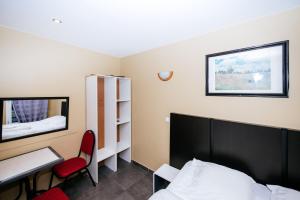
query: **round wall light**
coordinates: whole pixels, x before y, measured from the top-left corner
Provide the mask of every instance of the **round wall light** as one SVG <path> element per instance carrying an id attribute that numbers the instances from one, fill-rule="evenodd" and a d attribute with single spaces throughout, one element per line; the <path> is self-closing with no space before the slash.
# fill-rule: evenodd
<path id="1" fill-rule="evenodd" d="M 173 71 L 162 71 L 158 73 L 158 76 L 161 81 L 167 81 L 171 79 L 173 75 Z"/>

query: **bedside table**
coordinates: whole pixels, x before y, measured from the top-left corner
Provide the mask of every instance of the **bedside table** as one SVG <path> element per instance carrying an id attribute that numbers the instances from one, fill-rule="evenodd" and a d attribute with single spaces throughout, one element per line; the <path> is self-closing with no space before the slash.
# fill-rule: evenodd
<path id="1" fill-rule="evenodd" d="M 153 193 L 154 193 L 160 190 L 160 189 L 164 189 L 168 186 L 170 182 L 172 182 L 179 172 L 180 170 L 173 167 L 167 164 L 163 164 L 162 166 L 153 173 Z"/>

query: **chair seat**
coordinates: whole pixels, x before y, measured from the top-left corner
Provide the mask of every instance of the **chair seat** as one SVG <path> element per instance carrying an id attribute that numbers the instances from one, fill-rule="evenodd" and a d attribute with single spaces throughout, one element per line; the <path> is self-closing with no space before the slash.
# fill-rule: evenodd
<path id="1" fill-rule="evenodd" d="M 87 165 L 86 160 L 80 157 L 74 157 L 76 158 L 72 158 L 65 161 L 64 162 L 57 165 L 53 168 L 54 173 L 58 176 L 62 178 L 66 177 L 79 170 L 84 168 Z"/>
<path id="2" fill-rule="evenodd" d="M 63 191 L 59 188 L 53 188 L 44 193 L 34 198 L 33 200 L 69 200 L 69 199 Z"/>

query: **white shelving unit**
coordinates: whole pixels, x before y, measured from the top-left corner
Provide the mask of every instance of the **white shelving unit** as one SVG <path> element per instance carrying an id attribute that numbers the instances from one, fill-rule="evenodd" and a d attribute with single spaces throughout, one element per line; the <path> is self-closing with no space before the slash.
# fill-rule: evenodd
<path id="1" fill-rule="evenodd" d="M 96 144 L 94 150 L 94 154 L 90 169 L 91 174 L 95 182 L 98 182 L 98 163 L 102 162 L 109 168 L 114 171 L 117 171 L 117 158 L 118 156 L 128 162 L 131 162 L 131 80 L 125 77 L 121 77 L 98 75 L 91 75 L 86 77 L 86 128 L 94 131 L 96 138 Z"/>

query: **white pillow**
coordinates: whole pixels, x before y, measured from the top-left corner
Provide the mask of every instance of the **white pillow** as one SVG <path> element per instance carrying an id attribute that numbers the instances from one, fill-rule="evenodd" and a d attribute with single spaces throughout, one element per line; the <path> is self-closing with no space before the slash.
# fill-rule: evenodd
<path id="1" fill-rule="evenodd" d="M 271 196 L 271 192 L 269 188 L 267 186 L 260 184 L 256 183 L 254 184 L 253 185 L 253 192 L 255 197 L 254 200 L 270 200 Z"/>
<path id="2" fill-rule="evenodd" d="M 286 188 L 281 186 L 273 185 L 267 185 L 267 186 L 271 191 L 271 200 L 300 200 L 300 192 L 297 191 L 292 189 Z"/>
<path id="3" fill-rule="evenodd" d="M 241 172 L 219 165 L 212 163 L 205 162 L 194 159 L 192 162 L 188 162 L 179 173 L 171 184 L 166 188 L 181 198 L 187 200 L 252 200 L 254 199 L 253 190 L 253 185 L 255 182 L 252 178 Z"/>

